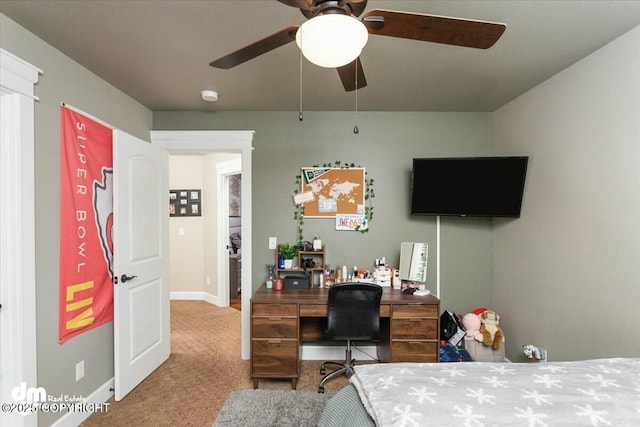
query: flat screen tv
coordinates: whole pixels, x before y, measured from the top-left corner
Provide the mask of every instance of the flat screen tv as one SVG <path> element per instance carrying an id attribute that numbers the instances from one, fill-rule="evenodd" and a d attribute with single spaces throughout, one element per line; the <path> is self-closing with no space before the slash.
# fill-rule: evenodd
<path id="1" fill-rule="evenodd" d="M 490 217 L 520 217 L 528 157 L 465 157 L 461 158 L 413 158 L 413 170 L 411 204 L 411 215 L 469 216 Z"/>

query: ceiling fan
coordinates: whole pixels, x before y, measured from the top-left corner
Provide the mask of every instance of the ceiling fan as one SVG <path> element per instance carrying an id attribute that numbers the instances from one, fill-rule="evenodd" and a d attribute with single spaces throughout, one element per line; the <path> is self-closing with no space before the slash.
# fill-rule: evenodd
<path id="1" fill-rule="evenodd" d="M 308 20 L 301 25 L 290 26 L 209 63 L 214 68 L 229 69 L 295 40 L 302 50 L 306 58 L 318 65 L 336 68 L 346 92 L 361 88 L 367 85 L 362 66 L 358 57 L 367 40 L 368 34 L 378 35 L 483 49 L 491 47 L 500 37 L 506 29 L 505 24 L 382 9 L 371 10 L 363 14 L 368 0 L 277 0 L 285 5 L 298 8 Z M 305 27 L 330 27 L 324 35 L 317 36 L 317 40 L 331 48 L 346 47 L 352 49 L 351 58 L 336 65 L 330 61 L 324 65 L 313 60 L 305 49 L 309 47 L 315 36 Z M 338 20 L 355 27 L 358 41 L 350 36 L 340 36 L 337 24 L 320 22 Z"/>

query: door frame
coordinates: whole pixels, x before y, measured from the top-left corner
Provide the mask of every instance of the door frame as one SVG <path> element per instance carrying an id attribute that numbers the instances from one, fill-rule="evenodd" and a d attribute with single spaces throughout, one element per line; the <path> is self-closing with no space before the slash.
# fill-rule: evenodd
<path id="1" fill-rule="evenodd" d="M 240 153 L 243 177 L 241 185 L 241 225 L 243 233 L 242 252 L 241 283 L 246 284 L 246 289 L 252 290 L 252 240 L 251 169 L 252 143 L 255 132 L 251 130 L 239 131 L 208 131 L 150 131 L 151 143 L 166 150 L 171 154 L 200 154 L 217 152 Z M 249 314 L 250 299 L 253 292 L 241 292 L 241 356 L 244 361 L 249 359 L 250 340 L 249 329 Z"/>
<path id="2" fill-rule="evenodd" d="M 35 256 L 35 191 L 34 168 L 35 119 L 34 104 L 38 99 L 34 94 L 34 86 L 38 81 L 41 70 L 0 47 L 0 85 L 2 133 L 0 143 L 0 226 L 3 236 L 0 253 L 0 302 L 4 306 L 0 311 L 0 375 L 3 379 L 0 386 L 0 402 L 12 402 L 9 396 L 10 390 L 25 381 L 27 387 L 37 387 Z M 37 411 L 28 416 L 2 411 L 0 415 L 0 425 L 37 426 Z"/>

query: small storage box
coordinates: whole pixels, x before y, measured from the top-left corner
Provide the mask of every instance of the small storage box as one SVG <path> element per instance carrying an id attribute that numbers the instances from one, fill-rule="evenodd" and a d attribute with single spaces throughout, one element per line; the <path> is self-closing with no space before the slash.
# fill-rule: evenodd
<path id="1" fill-rule="evenodd" d="M 505 362 L 505 344 L 504 341 L 498 350 L 494 350 L 489 346 L 485 346 L 484 344 L 473 339 L 465 336 L 464 343 L 465 348 L 474 361 L 479 362 Z"/>
<path id="2" fill-rule="evenodd" d="M 308 276 L 304 275 L 289 275 L 284 278 L 284 289 L 304 289 L 309 288 L 309 280 Z"/>

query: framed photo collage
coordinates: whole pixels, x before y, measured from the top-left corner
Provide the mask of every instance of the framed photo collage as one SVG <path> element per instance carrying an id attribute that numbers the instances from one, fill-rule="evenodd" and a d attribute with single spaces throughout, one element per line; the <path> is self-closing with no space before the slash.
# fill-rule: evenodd
<path id="1" fill-rule="evenodd" d="M 197 189 L 186 189 L 182 190 L 170 190 L 169 195 L 169 216 L 171 217 L 202 216 L 201 195 L 201 190 Z"/>

